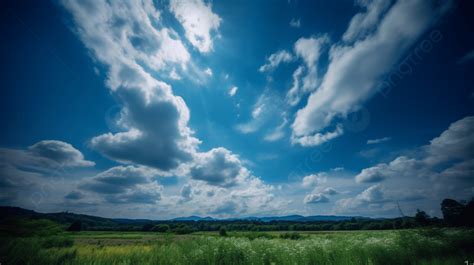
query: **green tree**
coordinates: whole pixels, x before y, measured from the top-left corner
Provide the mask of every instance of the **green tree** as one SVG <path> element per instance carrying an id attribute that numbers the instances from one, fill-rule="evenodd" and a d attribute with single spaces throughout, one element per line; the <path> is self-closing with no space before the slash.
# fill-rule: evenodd
<path id="1" fill-rule="evenodd" d="M 78 221 L 73 222 L 68 228 L 67 231 L 81 231 L 82 229 L 82 222 L 78 220 Z"/>
<path id="2" fill-rule="evenodd" d="M 441 210 L 443 214 L 444 219 L 447 224 L 451 226 L 458 226 L 463 224 L 463 214 L 465 210 L 466 206 L 459 202 L 455 200 L 451 199 L 444 199 L 441 204 Z"/>
<path id="3" fill-rule="evenodd" d="M 155 225 L 151 230 L 151 231 L 156 232 L 160 232 L 164 233 L 165 232 L 169 232 L 170 230 L 170 229 L 169 225 L 165 224 L 158 224 L 160 225 Z"/>
<path id="4" fill-rule="evenodd" d="M 417 212 L 415 216 L 415 220 L 416 224 L 422 226 L 426 226 L 430 224 L 430 219 L 429 215 L 425 212 L 418 209 L 417 208 Z"/>

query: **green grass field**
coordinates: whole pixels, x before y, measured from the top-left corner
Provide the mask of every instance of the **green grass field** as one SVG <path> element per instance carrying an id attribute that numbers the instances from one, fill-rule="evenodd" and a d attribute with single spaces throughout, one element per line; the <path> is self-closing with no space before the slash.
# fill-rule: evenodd
<path id="1" fill-rule="evenodd" d="M 295 233 L 270 232 L 266 233 L 242 232 L 229 232 L 227 237 L 221 237 L 216 233 L 208 233 L 202 232 L 185 235 L 133 232 L 85 232 L 69 233 L 65 232 L 55 236 L 38 236 L 7 238 L 3 237 L 1 249 L 1 265 L 20 264 L 171 264 L 343 264 L 464 264 L 466 260 L 474 261 L 474 231 L 457 229 L 426 229 L 425 230 L 367 231 Z"/>

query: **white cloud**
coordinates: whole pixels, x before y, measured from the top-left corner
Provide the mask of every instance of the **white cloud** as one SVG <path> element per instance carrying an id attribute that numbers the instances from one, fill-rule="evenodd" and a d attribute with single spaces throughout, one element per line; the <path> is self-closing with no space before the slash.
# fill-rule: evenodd
<path id="1" fill-rule="evenodd" d="M 204 181 L 210 185 L 226 187 L 235 185 L 241 182 L 249 176 L 249 172 L 241 163 L 240 159 L 234 154 L 233 154 L 228 150 L 224 148 L 216 148 L 204 153 L 200 153 L 195 162 L 196 163 L 190 170 L 190 174 L 193 179 Z"/>
<path id="2" fill-rule="evenodd" d="M 394 64 L 398 62 L 401 57 L 415 42 L 439 17 L 446 10 L 447 2 L 441 6 L 428 1 L 399 1 L 390 8 L 370 35 L 352 45 L 336 44 L 332 46 L 329 56 L 330 61 L 326 72 L 319 88 L 310 94 L 306 106 L 298 111 L 292 126 L 294 138 L 306 137 L 315 133 L 319 133 L 327 127 L 337 118 L 343 118 L 350 113 L 359 109 L 361 105 L 376 93 L 377 85 L 383 76 L 389 72 Z"/>
<path id="3" fill-rule="evenodd" d="M 86 160 L 81 152 L 68 143 L 55 140 L 44 140 L 30 146 L 26 149 L 16 149 L 0 148 L 0 201 L 7 204 L 30 208 L 36 207 L 47 199 L 49 199 L 55 195 L 55 191 L 60 190 L 65 182 L 75 179 L 68 171 L 89 168 L 95 165 L 94 162 Z"/>
<path id="4" fill-rule="evenodd" d="M 451 124 L 440 136 L 435 138 L 427 146 L 422 146 L 411 152 L 414 157 L 400 156 L 388 163 L 383 163 L 364 169 L 354 177 L 357 182 L 362 184 L 379 182 L 384 184 L 385 190 L 379 185 L 374 185 L 370 190 L 355 197 L 341 200 L 338 207 L 342 211 L 350 209 L 356 211 L 367 207 L 366 202 L 375 202 L 372 198 L 377 197 L 381 207 L 395 207 L 396 201 L 405 201 L 405 205 L 412 211 L 422 206 L 435 213 L 439 213 L 439 204 L 443 198 L 452 197 L 458 199 L 465 199 L 473 196 L 474 181 L 471 176 L 474 171 L 474 141 L 472 137 L 474 130 L 474 117 L 466 117 Z M 409 201 L 417 201 L 411 205 Z"/>
<path id="5" fill-rule="evenodd" d="M 301 22 L 300 19 L 298 19 L 294 18 L 290 20 L 289 24 L 291 27 L 298 28 L 301 26 Z"/>
<path id="6" fill-rule="evenodd" d="M 453 160 L 463 160 L 474 157 L 474 139 L 473 135 L 474 129 L 474 116 L 469 116 L 455 122 L 450 125 L 448 129 L 443 132 L 440 136 L 431 140 L 429 145 L 424 148 L 429 155 L 425 158 L 425 162 L 429 164 L 435 164 L 452 161 Z"/>
<path id="7" fill-rule="evenodd" d="M 181 80 L 181 76 L 177 73 L 175 68 L 173 68 L 169 75 L 169 79 L 170 78 L 174 80 Z"/>
<path id="8" fill-rule="evenodd" d="M 188 188 L 166 190 L 155 180 L 140 177 L 140 171 L 133 176 L 106 176 L 99 174 L 80 186 L 85 190 L 95 194 L 108 203 L 129 203 L 142 202 L 140 210 L 145 211 L 147 205 L 160 205 L 159 209 L 148 211 L 168 216 L 195 212 L 208 213 L 216 209 L 219 203 L 227 201 L 235 201 L 238 213 L 258 213 L 277 208 L 271 191 L 273 187 L 265 184 L 246 169 L 236 155 L 223 148 L 216 148 L 206 152 L 198 152 L 199 141 L 188 126 L 190 112 L 183 99 L 173 93 L 171 86 L 155 78 L 155 73 L 168 75 L 179 67 L 185 71 L 189 64 L 190 55 L 175 32 L 163 26 L 159 11 L 154 8 L 152 1 L 127 3 L 96 1 L 88 5 L 70 1 L 64 1 L 65 8 L 72 13 L 77 33 L 87 48 L 91 50 L 97 60 L 109 67 L 107 84 L 123 107 L 116 123 L 123 131 L 103 134 L 91 139 L 91 146 L 107 157 L 119 162 L 133 165 L 119 169 L 129 168 L 136 171 L 145 168 L 153 170 L 153 174 L 178 176 L 183 185 L 189 185 L 192 195 L 188 200 L 199 206 L 190 208 L 188 203 L 179 203 L 188 193 Z M 207 52 L 213 49 L 209 31 L 217 30 L 220 19 L 210 11 L 210 6 L 198 1 L 172 1 L 171 8 L 186 31 L 186 36 L 195 47 L 202 52 Z M 120 214 L 121 208 L 105 210 L 113 215 Z M 123 192 L 106 194 L 102 191 L 106 190 Z M 140 179 L 144 182 L 136 183 L 135 179 Z M 120 179 L 116 183 L 110 179 Z M 217 200 L 209 200 L 210 195 Z M 197 27 L 192 26 L 198 21 Z"/>
<path id="9" fill-rule="evenodd" d="M 74 148 L 71 144 L 60 141 L 54 140 L 43 140 L 29 147 L 28 148 L 29 154 L 38 158 L 45 158 L 55 162 L 59 165 L 68 167 L 85 166 L 94 166 L 96 163 L 89 161 L 85 160 L 83 154 L 78 150 Z"/>
<path id="10" fill-rule="evenodd" d="M 290 62 L 293 60 L 293 56 L 288 52 L 285 50 L 281 50 L 271 55 L 266 59 L 267 63 L 261 66 L 259 69 L 260 72 L 268 72 L 272 71 L 278 67 L 281 63 L 285 63 Z"/>
<path id="11" fill-rule="evenodd" d="M 324 203 L 330 202 L 329 201 L 329 200 L 325 195 L 321 194 L 309 194 L 306 196 L 305 197 L 303 202 L 306 204 Z"/>
<path id="12" fill-rule="evenodd" d="M 355 178 L 357 182 L 361 183 L 362 182 L 377 182 L 381 181 L 387 177 L 387 175 L 385 171 L 387 170 L 387 165 L 385 164 L 379 164 L 379 165 L 372 167 L 363 169 Z"/>
<path id="13" fill-rule="evenodd" d="M 322 194 L 329 195 L 334 195 L 339 194 L 339 192 L 333 188 L 332 187 L 329 187 L 325 188 L 322 192 Z"/>
<path id="14" fill-rule="evenodd" d="M 142 83 L 133 84 L 131 80 L 123 80 L 125 86 L 122 87 L 115 92 L 125 102 L 118 122 L 126 131 L 113 134 L 108 133 L 95 137 L 91 140 L 91 146 L 106 156 L 122 163 L 135 163 L 149 166 L 165 170 L 173 169 L 183 162 L 190 161 L 200 141 L 192 136 L 192 132 L 187 126 L 189 118 L 189 111 L 184 101 L 179 97 L 173 95 L 169 86 L 152 78 L 139 68 L 129 72 L 139 78 L 148 78 Z"/>
<path id="15" fill-rule="evenodd" d="M 384 138 L 370 139 L 366 142 L 368 143 L 366 144 L 376 144 L 386 142 L 391 140 L 391 137 L 382 137 Z"/>
<path id="16" fill-rule="evenodd" d="M 190 187 L 192 195 L 187 201 L 189 201 L 188 205 L 195 211 L 203 213 L 221 216 L 234 216 L 237 214 L 261 214 L 267 212 L 274 212 L 280 209 L 282 201 L 274 197 L 273 192 L 273 186 L 264 184 L 260 179 L 252 175 L 237 155 L 224 148 L 215 148 L 205 153 L 201 153 L 189 171 L 189 176 L 192 178 L 187 182 Z M 182 193 L 188 193 L 187 188 L 182 188 L 180 198 L 186 197 Z"/>
<path id="17" fill-rule="evenodd" d="M 205 69 L 204 73 L 208 75 L 208 76 L 212 76 L 213 74 L 212 69 L 210 68 L 206 68 L 208 69 Z"/>
<path id="18" fill-rule="evenodd" d="M 256 119 L 257 118 L 261 115 L 262 111 L 265 107 L 265 103 L 261 103 L 256 105 L 252 112 L 252 118 Z"/>
<path id="19" fill-rule="evenodd" d="M 338 124 L 335 129 L 334 131 L 331 131 L 323 133 L 317 133 L 313 135 L 298 137 L 293 137 L 292 135 L 292 140 L 291 138 L 293 144 L 297 143 L 305 147 L 313 146 L 317 146 L 327 142 L 342 135 L 344 131 L 343 130 L 342 125 Z"/>
<path id="20" fill-rule="evenodd" d="M 313 174 L 305 176 L 302 181 L 302 186 L 306 188 L 313 188 L 321 184 L 326 182 L 328 177 L 326 173 L 322 172 L 321 173 Z"/>
<path id="21" fill-rule="evenodd" d="M 7 164 L 16 167 L 26 168 L 40 170 L 53 169 L 63 167 L 88 167 L 96 165 L 91 161 L 85 160 L 83 154 L 69 143 L 55 140 L 44 140 L 30 146 L 25 150 L 15 149 L 0 148 L 0 159 L 2 160 L 2 164 Z"/>
<path id="22" fill-rule="evenodd" d="M 126 166 L 117 166 L 100 173 L 93 177 L 83 180 L 79 185 L 79 189 L 90 193 L 99 195 L 99 200 L 103 200 L 108 203 L 115 204 L 154 204 L 161 199 L 161 195 L 163 187 L 156 182 L 153 177 L 157 176 L 158 172 L 152 169 L 144 167 Z"/>
<path id="23" fill-rule="evenodd" d="M 237 86 L 233 86 L 229 89 L 228 94 L 228 95 L 232 97 L 235 96 L 238 90 L 238 87 Z"/>
<path id="24" fill-rule="evenodd" d="M 287 94 L 287 100 L 290 105 L 294 106 L 300 101 L 302 96 L 314 90 L 317 86 L 319 82 L 318 71 L 317 64 L 323 49 L 325 45 L 329 40 L 327 36 L 318 37 L 302 38 L 297 40 L 294 46 L 295 54 L 303 60 L 305 67 L 303 66 L 298 67 L 293 74 L 293 85 Z M 304 71 L 307 73 L 303 76 Z"/>
<path id="25" fill-rule="evenodd" d="M 84 43 L 100 61 L 111 65 L 110 73 L 118 74 L 119 69 L 115 69 L 115 63 L 121 62 L 118 66 L 131 60 L 144 62 L 154 70 L 159 70 L 170 64 L 184 64 L 189 61 L 190 55 L 174 31 L 166 27 L 156 28 L 153 23 L 161 20 L 160 13 L 149 0 L 145 0 L 141 2 L 109 2 L 100 0 L 89 3 L 79 1 L 63 0 L 62 2 L 65 7 L 73 16 L 79 35 Z"/>
<path id="26" fill-rule="evenodd" d="M 72 15 L 80 38 L 98 60 L 109 67 L 107 84 L 123 105 L 117 124 L 124 130 L 117 133 L 106 133 L 91 139 L 91 146 L 109 158 L 124 163 L 135 163 L 165 170 L 173 169 L 183 162 L 190 161 L 199 143 L 188 126 L 189 110 L 182 98 L 174 95 L 169 85 L 154 78 L 141 64 L 144 64 L 154 70 L 168 70 L 178 65 L 185 66 L 191 57 L 174 31 L 165 27 L 157 28 L 156 24 L 160 21 L 160 14 L 151 1 L 135 2 L 116 2 L 96 1 L 89 3 L 65 0 L 63 5 Z"/>
<path id="27" fill-rule="evenodd" d="M 210 3 L 206 4 L 201 0 L 170 0 L 170 10 L 181 24 L 185 31 L 185 35 L 189 42 L 201 52 L 206 53 L 212 50 L 213 46 L 211 34 L 212 32 L 217 31 L 220 25 L 221 19 L 218 15 L 212 12 L 212 7 Z"/>
<path id="28" fill-rule="evenodd" d="M 288 92 L 286 98 L 287 96 L 287 102 L 292 106 L 297 105 L 299 102 L 302 96 L 300 91 L 301 83 L 300 81 L 305 69 L 303 66 L 299 66 L 292 74 L 293 82 L 292 86 Z"/>
<path id="29" fill-rule="evenodd" d="M 349 25 L 346 31 L 343 36 L 343 41 L 352 41 L 366 37 L 373 31 L 380 20 L 384 11 L 390 6 L 391 0 L 357 0 L 356 3 L 360 6 L 365 8 L 367 10 L 363 13 L 359 13 L 354 16 L 351 20 Z"/>

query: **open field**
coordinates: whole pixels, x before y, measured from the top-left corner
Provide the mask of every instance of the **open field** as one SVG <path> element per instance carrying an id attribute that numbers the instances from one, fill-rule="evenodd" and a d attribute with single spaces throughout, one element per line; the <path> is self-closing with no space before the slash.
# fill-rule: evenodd
<path id="1" fill-rule="evenodd" d="M 1 264 L 179 264 L 465 264 L 466 260 L 474 261 L 474 231 L 459 229 L 426 229 L 420 230 L 359 231 L 298 233 L 294 232 L 229 232 L 225 238 L 214 232 L 202 232 L 185 235 L 179 235 L 159 233 L 129 232 L 65 232 L 55 236 L 44 237 L 2 238 L 1 255 Z"/>

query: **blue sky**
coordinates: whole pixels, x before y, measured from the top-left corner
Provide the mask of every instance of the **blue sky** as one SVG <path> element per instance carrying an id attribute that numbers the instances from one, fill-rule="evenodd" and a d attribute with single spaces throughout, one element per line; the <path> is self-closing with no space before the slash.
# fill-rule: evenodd
<path id="1" fill-rule="evenodd" d="M 201 1 L 78 1 L 13 1 L 2 4 L 0 52 L 5 63 L 0 73 L 1 93 L 0 117 L 5 127 L 0 132 L 0 203 L 44 211 L 69 211 L 115 217 L 166 218 L 189 215 L 209 215 L 217 217 L 300 214 L 334 214 L 394 217 L 399 215 L 398 203 L 406 214 L 413 214 L 417 207 L 438 216 L 440 200 L 447 197 L 466 200 L 474 196 L 474 129 L 473 24 L 468 1 L 368 1 Z"/>

